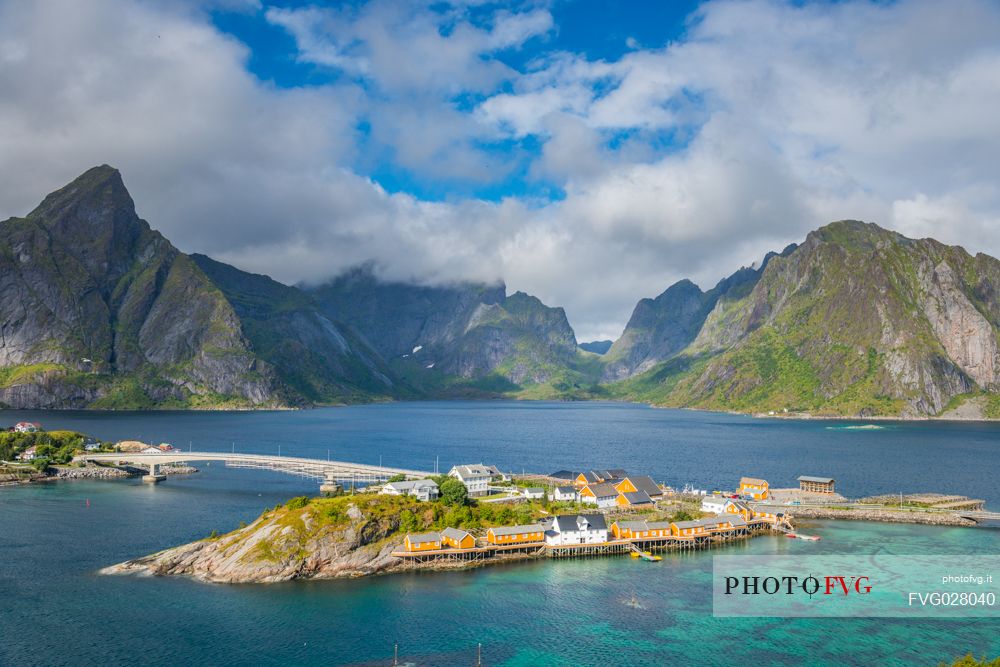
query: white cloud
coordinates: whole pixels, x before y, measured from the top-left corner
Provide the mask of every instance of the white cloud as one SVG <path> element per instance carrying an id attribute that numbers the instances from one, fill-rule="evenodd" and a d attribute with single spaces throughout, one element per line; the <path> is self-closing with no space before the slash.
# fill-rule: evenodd
<path id="1" fill-rule="evenodd" d="M 581 339 L 616 336 L 638 297 L 655 295 L 676 279 L 689 276 L 704 286 L 833 219 L 858 218 L 997 255 L 1000 251 L 1000 130 L 1000 7 L 987 1 L 869 3 L 793 4 L 765 0 L 707 3 L 700 8 L 681 39 L 654 50 L 633 41 L 617 61 L 593 61 L 580 54 L 548 51 L 545 40 L 559 28 L 544 6 L 473 15 L 462 2 L 435 9 L 381 0 L 345 9 L 280 9 L 231 0 L 213 4 L 263 16 L 295 37 L 300 61 L 343 74 L 332 83 L 287 89 L 258 80 L 247 71 L 249 48 L 215 28 L 204 8 L 193 2 L 4 3 L 0 4 L 0 216 L 24 214 L 45 194 L 96 163 L 119 166 L 142 214 L 184 250 L 203 252 L 286 281 L 319 280 L 372 258 L 389 277 L 432 281 L 497 278 L 565 308 Z M 513 173 L 529 153 L 489 151 L 489 145 L 506 140 L 538 142 L 542 147 L 525 168 L 526 179 L 558 184 L 566 197 L 552 201 L 511 196 L 497 203 L 451 197 L 440 203 L 385 191 L 365 175 L 382 161 L 432 184 L 497 182 Z M 523 72 L 506 64 L 503 51 L 534 48 Z"/>

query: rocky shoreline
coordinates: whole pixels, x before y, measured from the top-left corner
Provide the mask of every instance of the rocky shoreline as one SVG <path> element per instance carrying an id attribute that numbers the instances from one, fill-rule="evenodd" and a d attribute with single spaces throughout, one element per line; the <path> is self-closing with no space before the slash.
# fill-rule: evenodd
<path id="1" fill-rule="evenodd" d="M 222 583 L 272 583 L 298 579 L 319 579 L 350 578 L 388 573 L 416 567 L 391 553 L 403 549 L 397 529 L 398 520 L 367 520 L 354 506 L 349 512 L 349 523 L 345 526 L 327 526 L 310 513 L 294 514 L 283 511 L 272 511 L 250 524 L 220 537 L 200 540 L 104 568 L 98 572 L 105 575 L 132 574 L 188 576 L 205 582 Z M 417 569 L 456 569 L 467 567 L 465 563 L 418 565 Z"/>
<path id="2" fill-rule="evenodd" d="M 958 526 L 969 527 L 978 525 L 975 521 L 963 518 L 955 514 L 939 512 L 925 512 L 898 510 L 872 509 L 842 509 L 811 507 L 796 507 L 794 517 L 820 519 L 865 521 L 895 523 L 902 523 L 947 526 Z"/>
<path id="3" fill-rule="evenodd" d="M 69 480 L 109 480 L 139 477 L 148 473 L 146 468 L 131 466 L 104 466 L 91 464 L 84 467 L 66 466 L 50 466 L 44 473 L 38 472 L 23 476 L 5 475 L 0 475 L 0 486 L 40 483 Z M 170 475 L 191 474 L 199 472 L 197 468 L 191 466 L 171 465 L 165 465 L 160 468 L 161 474 Z"/>
<path id="4" fill-rule="evenodd" d="M 333 527 L 319 525 L 315 517 L 305 514 L 290 520 L 287 512 L 274 510 L 248 525 L 220 537 L 212 537 L 182 545 L 104 568 L 98 572 L 103 575 L 126 575 L 185 576 L 210 583 L 272 583 L 300 579 L 322 579 L 353 578 L 418 570 L 454 570 L 475 568 L 505 562 L 540 558 L 532 554 L 504 554 L 477 561 L 445 561 L 413 563 L 391 554 L 404 549 L 394 520 L 369 521 L 355 508 L 351 508 L 351 522 L 346 526 Z M 796 518 L 908 523 L 947 526 L 976 526 L 975 522 L 954 515 L 886 510 L 841 510 L 821 508 L 796 508 Z"/>

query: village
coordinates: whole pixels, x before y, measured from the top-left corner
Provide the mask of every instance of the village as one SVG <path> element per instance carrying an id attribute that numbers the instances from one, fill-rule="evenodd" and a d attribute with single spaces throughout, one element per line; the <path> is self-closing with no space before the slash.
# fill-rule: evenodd
<path id="1" fill-rule="evenodd" d="M 634 557 L 653 561 L 661 559 L 651 552 L 674 549 L 699 549 L 768 532 L 780 532 L 795 537 L 791 516 L 768 505 L 772 495 L 767 480 L 743 476 L 733 493 L 678 491 L 656 482 L 649 475 L 633 475 L 622 469 L 593 470 L 578 472 L 563 470 L 544 476 L 522 476 L 516 479 L 491 465 L 455 465 L 447 476 L 462 483 L 470 497 L 480 502 L 526 502 L 532 500 L 552 501 L 554 508 L 577 509 L 570 514 L 540 509 L 538 520 L 519 525 L 489 527 L 478 533 L 451 527 L 432 532 L 406 533 L 402 550 L 392 554 L 419 564 L 437 561 L 472 561 L 517 556 L 573 557 L 631 553 Z M 433 479 L 388 482 L 376 492 L 391 495 L 409 495 L 427 503 L 440 497 L 438 485 Z M 799 490 L 804 493 L 834 495 L 834 479 L 802 476 Z M 673 508 L 673 518 L 664 516 Z"/>

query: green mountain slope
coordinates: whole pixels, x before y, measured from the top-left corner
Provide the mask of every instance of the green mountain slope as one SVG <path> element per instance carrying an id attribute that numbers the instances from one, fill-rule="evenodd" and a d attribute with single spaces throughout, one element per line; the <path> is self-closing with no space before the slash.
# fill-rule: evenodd
<path id="1" fill-rule="evenodd" d="M 51 194 L 28 216 L 0 222 L 0 314 L 3 336 L 0 340 L 0 403 L 15 407 L 145 407 L 150 405 L 195 406 L 203 404 L 268 405 L 276 403 L 276 375 L 271 367 L 254 356 L 228 301 L 196 265 L 135 214 L 134 206 L 117 171 L 104 165 L 90 170 L 67 186 Z"/>
<path id="2" fill-rule="evenodd" d="M 257 355 L 275 368 L 286 389 L 284 394 L 288 402 L 323 404 L 361 401 L 408 395 L 408 389 L 395 381 L 392 372 L 374 349 L 354 333 L 324 315 L 311 297 L 298 289 L 280 283 L 264 275 L 247 273 L 203 255 L 195 254 L 190 257 L 220 289 L 234 308 L 244 332 Z"/>
<path id="3" fill-rule="evenodd" d="M 799 411 L 835 415 L 936 415 L 967 397 L 1000 390 L 1000 357 L 998 353 L 1000 262 L 986 255 L 971 256 L 960 248 L 946 246 L 931 239 L 913 240 L 871 224 L 843 220 L 811 233 L 803 244 L 785 257 L 773 257 L 749 293 L 719 298 L 694 340 L 669 360 L 614 387 L 617 395 L 669 405 L 747 411 Z"/>

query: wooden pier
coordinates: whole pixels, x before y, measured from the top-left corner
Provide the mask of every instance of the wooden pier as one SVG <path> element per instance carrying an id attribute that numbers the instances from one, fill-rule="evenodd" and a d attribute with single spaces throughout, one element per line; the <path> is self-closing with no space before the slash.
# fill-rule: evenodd
<path id="1" fill-rule="evenodd" d="M 392 552 L 391 555 L 415 564 L 433 562 L 473 562 L 490 560 L 497 556 L 508 555 L 523 558 L 577 558 L 625 554 L 636 549 L 648 551 L 681 551 L 711 548 L 720 544 L 743 539 L 766 532 L 784 530 L 779 523 L 768 520 L 752 520 L 745 525 L 703 533 L 698 535 L 616 539 L 601 543 L 583 544 L 551 545 L 541 542 L 507 545 L 487 545 L 464 549 L 448 548 L 412 552 L 402 551 Z"/>

